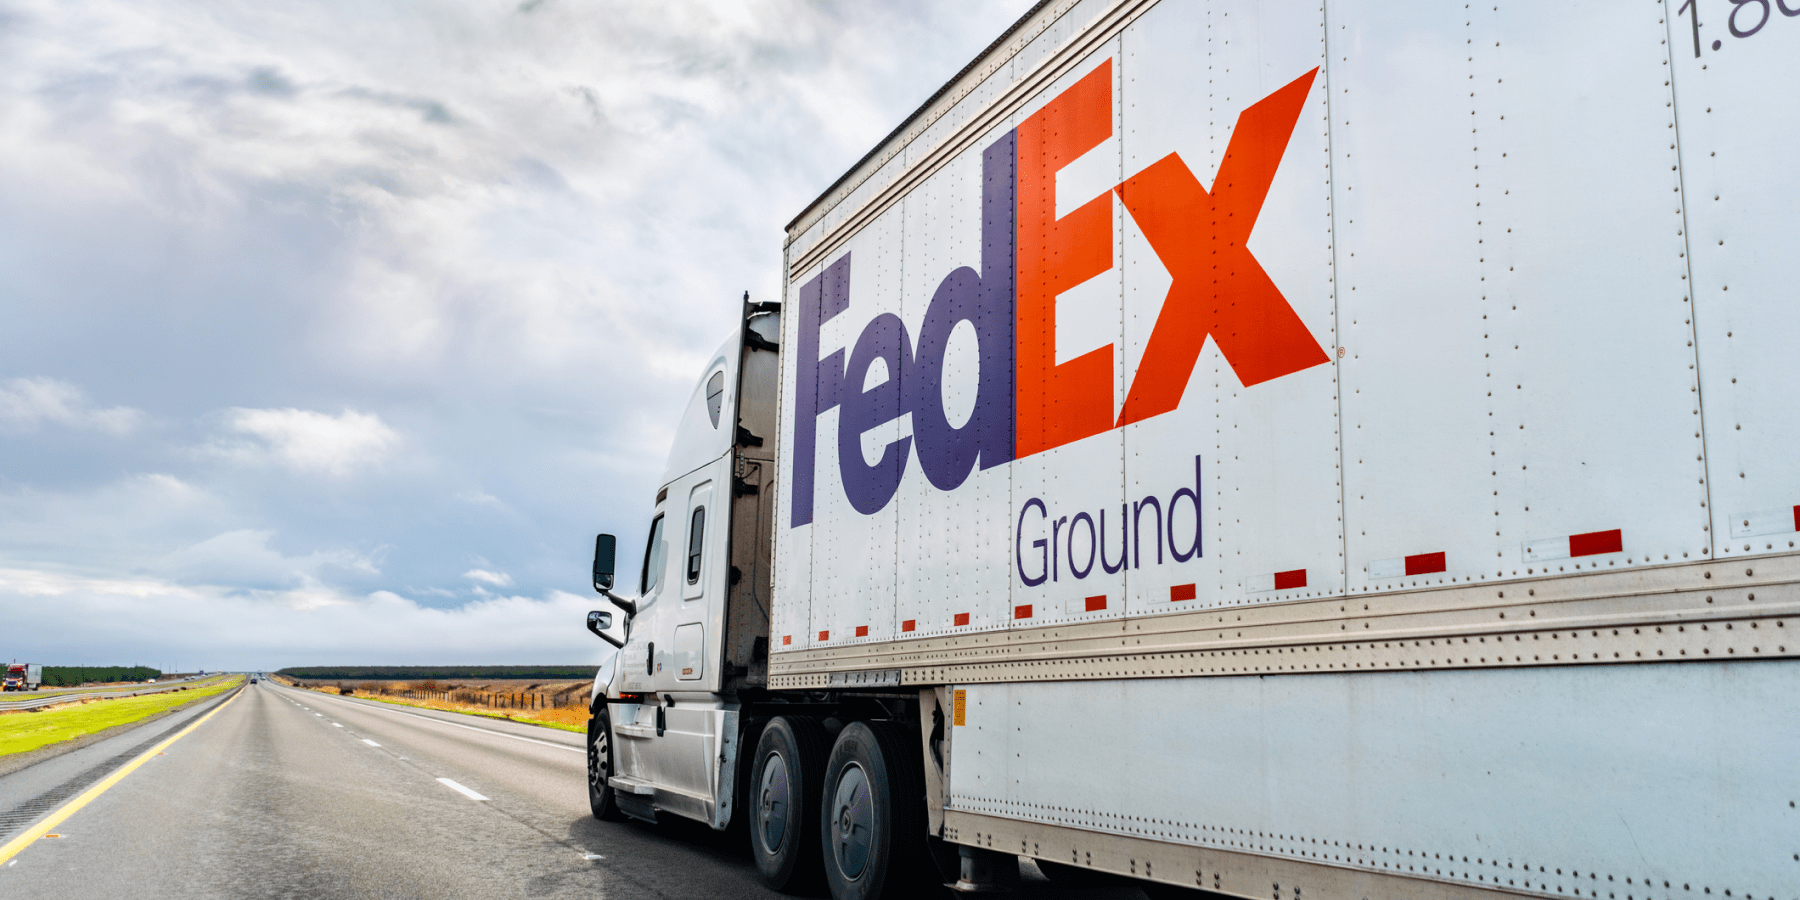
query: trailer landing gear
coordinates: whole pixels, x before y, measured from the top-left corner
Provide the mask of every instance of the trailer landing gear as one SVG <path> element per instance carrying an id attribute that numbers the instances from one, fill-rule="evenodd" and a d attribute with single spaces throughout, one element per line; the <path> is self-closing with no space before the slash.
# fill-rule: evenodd
<path id="1" fill-rule="evenodd" d="M 958 880 L 949 886 L 952 891 L 961 894 L 992 894 L 1009 893 L 1016 887 L 1019 879 L 1019 861 L 1017 856 L 983 848 L 959 846 L 960 871 Z"/>

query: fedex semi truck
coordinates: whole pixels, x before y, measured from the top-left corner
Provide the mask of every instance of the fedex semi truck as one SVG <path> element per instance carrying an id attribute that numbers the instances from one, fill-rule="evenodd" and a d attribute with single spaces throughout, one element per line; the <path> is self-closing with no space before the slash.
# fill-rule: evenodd
<path id="1" fill-rule="evenodd" d="M 1250 898 L 1577 896 L 1610 900 L 1791 900 L 1800 895 L 1800 464 L 1800 246 L 1800 8 L 1787 0 L 1448 3 L 1057 0 L 1037 5 L 787 227 L 780 301 L 754 303 L 703 372 L 681 416 L 642 555 L 620 564 L 610 535 L 597 542 L 594 584 L 614 603 L 588 624 L 621 650 L 595 680 L 589 797 L 599 817 L 679 816 L 744 830 L 767 883 L 791 891 L 822 878 L 837 899 L 908 896 L 922 883 L 1002 889 L 1027 856 L 1053 877 L 1131 877 L 1153 894 L 1199 891 Z"/>

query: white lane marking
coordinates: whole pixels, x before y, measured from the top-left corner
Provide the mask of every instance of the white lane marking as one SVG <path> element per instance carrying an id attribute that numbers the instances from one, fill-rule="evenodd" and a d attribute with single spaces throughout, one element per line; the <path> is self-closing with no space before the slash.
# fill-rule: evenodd
<path id="1" fill-rule="evenodd" d="M 341 724 L 337 723 L 332 723 L 334 727 L 338 727 L 340 728 L 344 727 Z"/>
<path id="2" fill-rule="evenodd" d="M 606 858 L 603 855 L 589 852 L 583 854 L 583 860 L 597 860 Z"/>
<path id="3" fill-rule="evenodd" d="M 361 739 L 364 743 L 372 747 L 380 747 L 380 744 L 372 740 L 366 739 Z"/>
<path id="4" fill-rule="evenodd" d="M 475 801 L 487 801 L 488 798 L 448 778 L 438 778 L 437 781 Z"/>
<path id="5" fill-rule="evenodd" d="M 461 724 L 386 708 L 376 705 L 369 705 L 361 708 L 392 714 L 417 718 L 437 724 L 477 731 L 486 734 L 585 754 L 585 747 L 573 747 L 568 745 L 538 740 L 486 729 Z"/>
<path id="6" fill-rule="evenodd" d="M 318 717 L 322 717 L 322 714 L 318 713 L 315 713 L 315 716 Z"/>

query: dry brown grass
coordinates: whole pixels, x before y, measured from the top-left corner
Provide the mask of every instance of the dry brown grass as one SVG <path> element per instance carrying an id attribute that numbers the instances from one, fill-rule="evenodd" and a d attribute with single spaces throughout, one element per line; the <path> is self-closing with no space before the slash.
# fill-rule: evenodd
<path id="1" fill-rule="evenodd" d="M 580 733 L 585 733 L 590 714 L 583 705 L 526 710 L 506 710 L 451 700 L 411 698 L 378 692 L 361 694 L 366 699 L 392 704 L 501 719 Z M 309 688 L 324 693 L 336 693 L 338 688 L 329 684 Z M 388 687 L 390 692 L 407 688 L 404 684 L 393 684 Z M 411 690 L 418 690 L 418 686 L 413 686 Z"/>

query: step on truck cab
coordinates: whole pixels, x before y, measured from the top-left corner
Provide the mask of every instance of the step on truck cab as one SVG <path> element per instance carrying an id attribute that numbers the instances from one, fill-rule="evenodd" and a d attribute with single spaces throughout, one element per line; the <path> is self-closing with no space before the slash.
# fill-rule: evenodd
<path id="1" fill-rule="evenodd" d="M 1800 770 L 1789 763 L 1800 740 L 1800 409 L 1792 402 L 1800 214 L 1800 93 L 1772 89 L 1800 75 L 1800 17 L 1782 3 L 1448 4 L 1333 0 L 1308 8 L 1235 1 L 1055 0 L 1039 4 L 788 225 L 780 303 L 750 304 L 690 395 L 655 501 L 648 547 L 624 560 L 607 535 L 596 541 L 594 631 L 622 649 L 594 683 L 589 792 L 596 816 L 685 817 L 744 832 L 768 885 L 847 898 L 915 896 L 926 885 L 1001 890 L 1027 856 L 1052 877 L 1134 879 L 1148 891 L 1294 900 L 1383 897 L 1800 898 Z"/>

